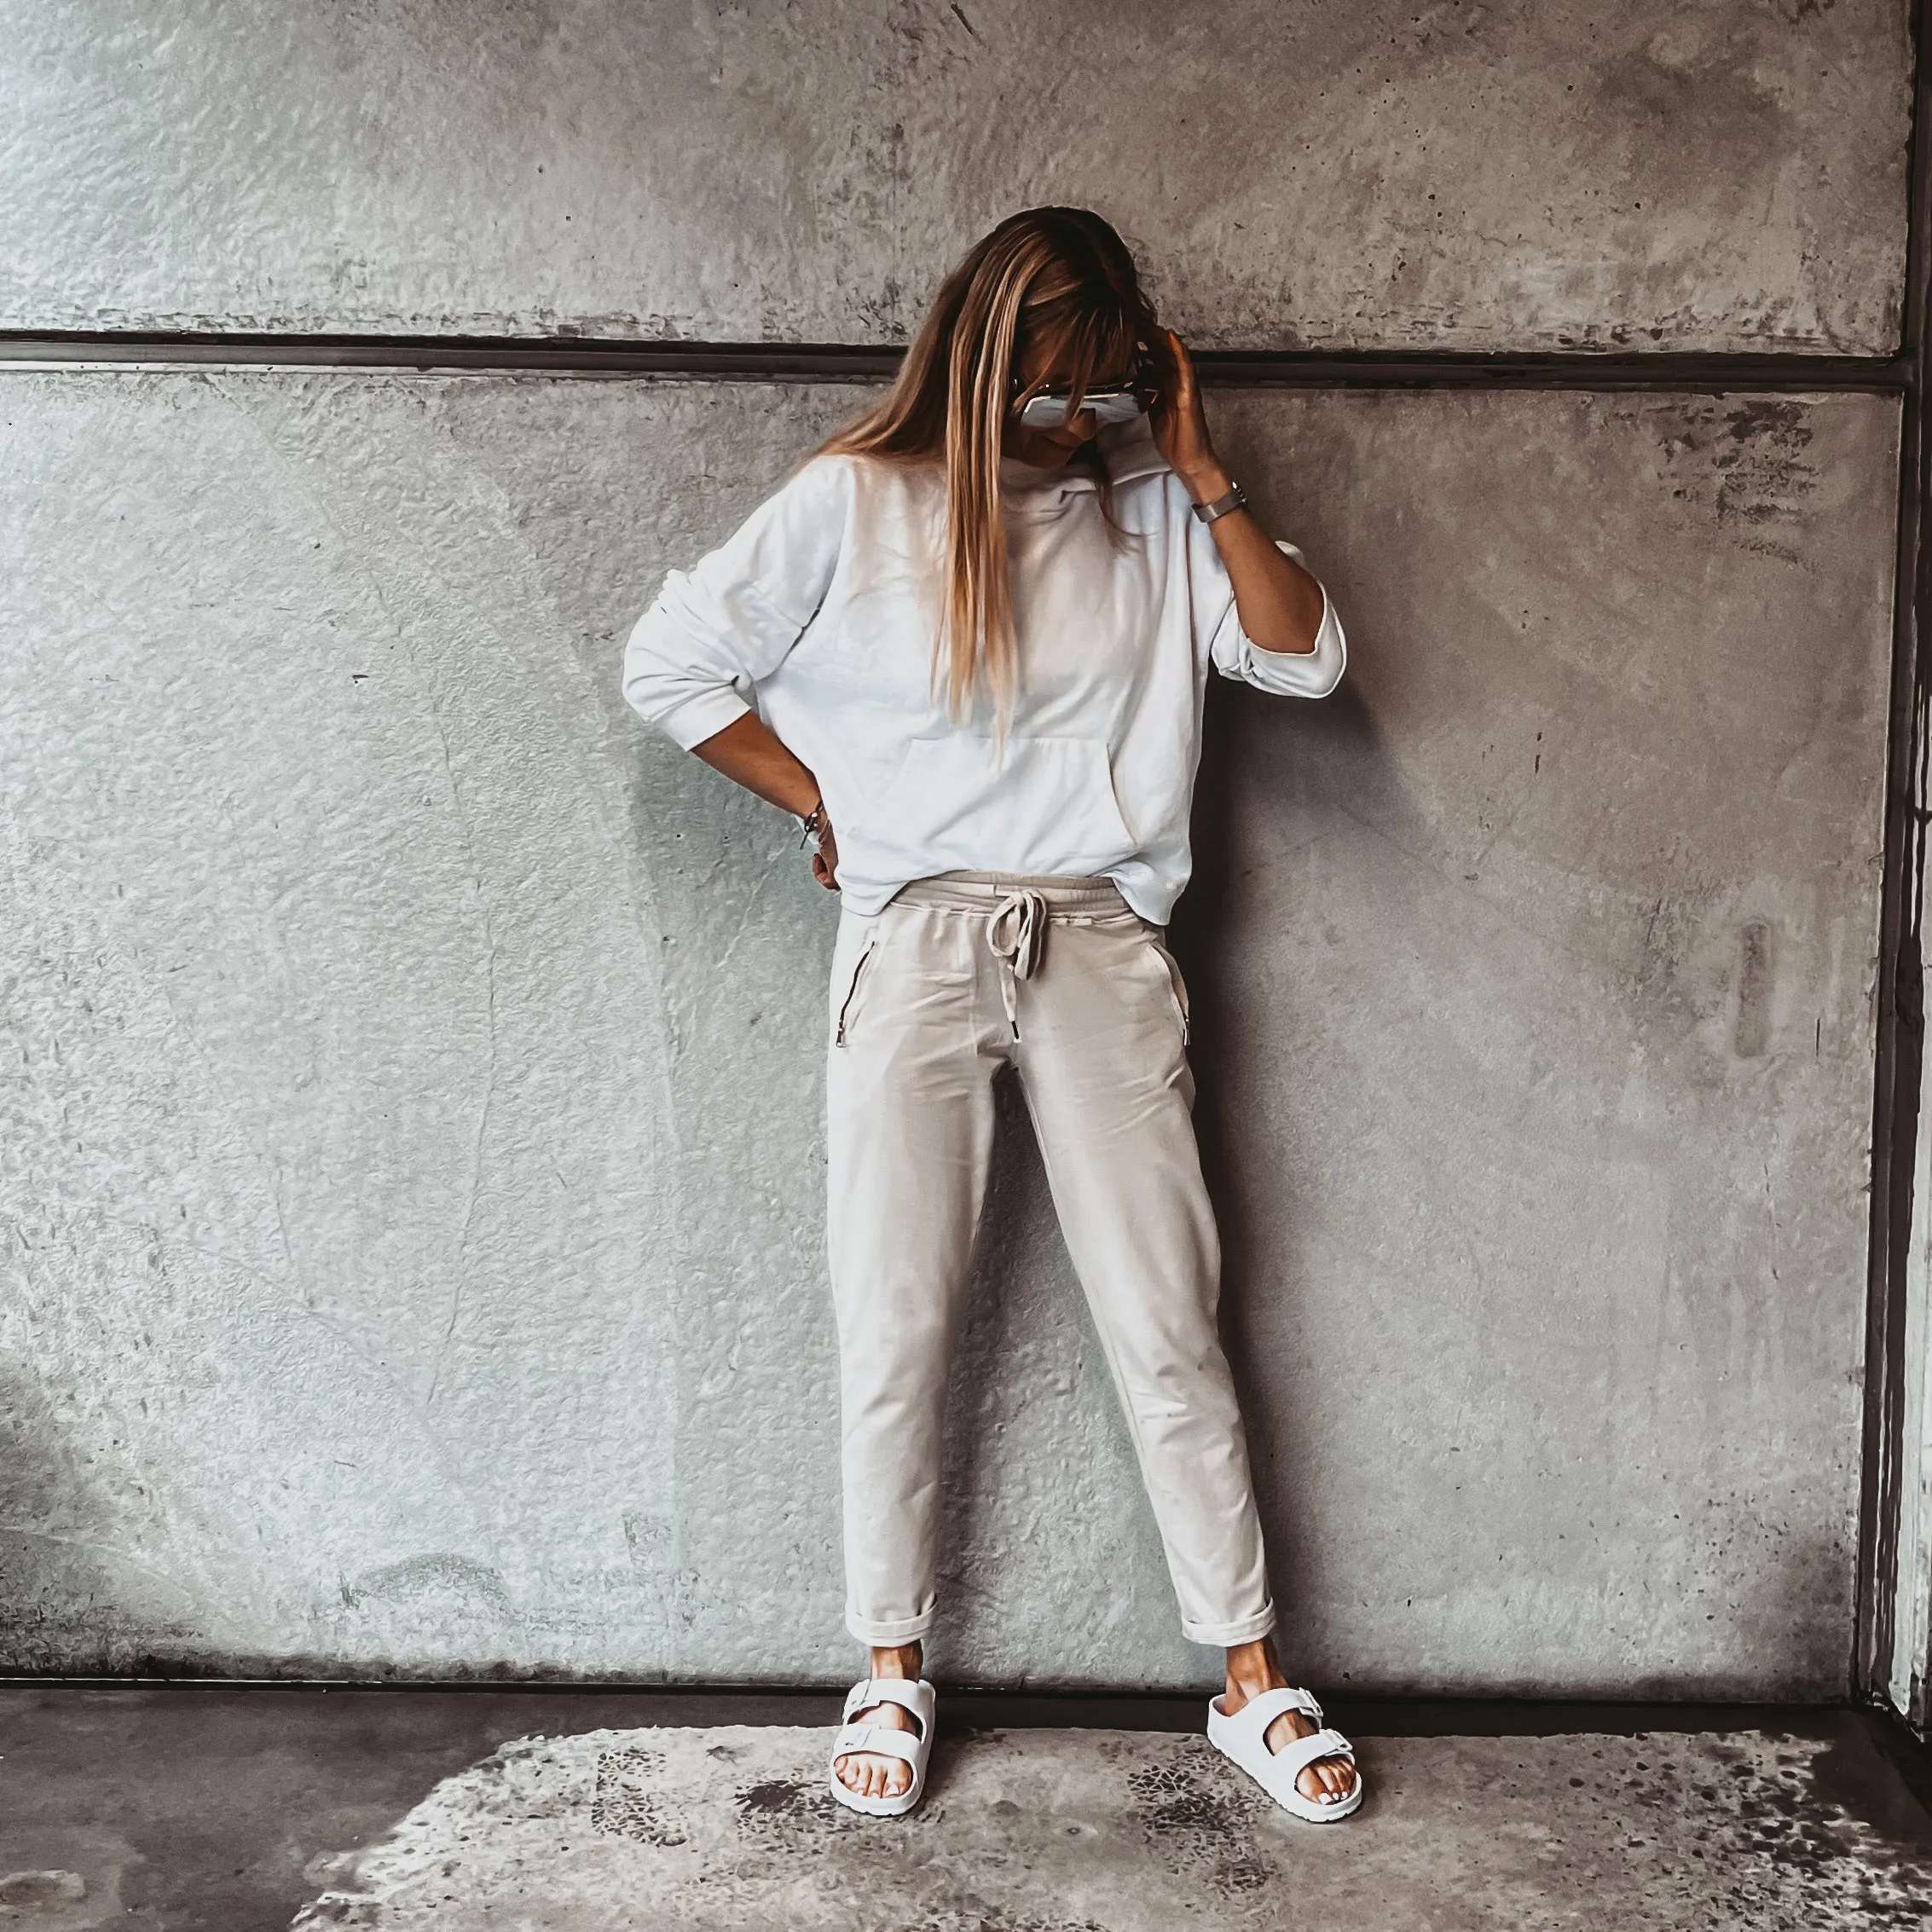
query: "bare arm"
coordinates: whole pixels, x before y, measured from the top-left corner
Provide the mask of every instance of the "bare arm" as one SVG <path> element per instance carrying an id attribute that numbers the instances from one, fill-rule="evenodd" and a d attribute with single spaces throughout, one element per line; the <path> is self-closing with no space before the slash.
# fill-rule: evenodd
<path id="1" fill-rule="evenodd" d="M 1279 653 L 1307 654 L 1313 652 L 1323 612 L 1323 593 L 1318 580 L 1277 548 L 1250 513 L 1243 510 L 1217 518 L 1209 527 L 1232 584 L 1241 628 L 1258 649 Z M 1226 493 L 1232 481 L 1213 452 L 1191 360 L 1177 335 L 1162 328 L 1153 346 L 1160 372 L 1160 397 L 1151 414 L 1156 444 L 1197 502 L 1208 502 Z"/>
<path id="2" fill-rule="evenodd" d="M 818 784 L 809 771 L 754 713 L 748 713 L 691 749 L 700 759 L 755 795 L 802 818 L 811 813 L 820 797 Z M 823 824 L 813 865 L 813 876 L 828 889 L 836 889 L 836 844 L 828 821 Z"/>

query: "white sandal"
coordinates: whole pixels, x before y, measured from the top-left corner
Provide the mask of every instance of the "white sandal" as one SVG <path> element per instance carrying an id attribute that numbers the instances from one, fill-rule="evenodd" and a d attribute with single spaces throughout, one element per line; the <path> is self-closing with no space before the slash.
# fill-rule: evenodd
<path id="1" fill-rule="evenodd" d="M 851 1809 L 874 1816 L 899 1816 L 912 1809 L 923 1795 L 936 1711 L 936 1692 L 929 1680 L 866 1680 L 854 1685 L 846 1698 L 841 1727 L 834 1737 L 828 1763 L 828 1776 L 834 1798 Z M 911 1781 L 906 1790 L 894 1796 L 867 1796 L 852 1790 L 837 1773 L 836 1759 L 855 1753 L 870 1753 L 899 1759 L 910 1767 Z M 852 1722 L 853 1712 L 886 1702 L 899 1704 L 918 1725 L 917 1733 L 883 1724 Z"/>
<path id="2" fill-rule="evenodd" d="M 1324 1727 L 1293 1740 L 1280 1751 L 1270 1751 L 1264 1734 L 1275 1720 L 1289 1711 L 1301 1712 L 1322 1727 L 1322 1708 L 1311 1692 L 1297 1686 L 1267 1690 L 1248 1700 L 1233 1717 L 1223 1713 L 1218 1695 L 1209 1701 L 1207 1735 L 1211 1743 L 1252 1778 L 1292 1815 L 1314 1824 L 1337 1821 L 1355 1811 L 1362 1801 L 1363 1783 L 1351 1741 L 1339 1732 Z M 1310 1799 L 1294 1785 L 1299 1773 L 1316 1760 L 1339 1756 L 1355 1768 L 1355 1783 L 1348 1795 L 1328 1802 Z"/>

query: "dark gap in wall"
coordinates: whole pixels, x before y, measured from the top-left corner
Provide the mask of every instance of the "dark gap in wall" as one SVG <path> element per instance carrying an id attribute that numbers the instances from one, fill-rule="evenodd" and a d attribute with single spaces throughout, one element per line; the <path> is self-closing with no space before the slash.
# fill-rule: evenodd
<path id="1" fill-rule="evenodd" d="M 605 1680 L 243 1680 L 11 1675 L 0 1678 L 0 1713 L 9 1693 L 69 1691 L 146 1699 L 169 1695 L 226 1702 L 257 1694 L 270 1700 L 310 1696 L 609 1700 L 625 1723 L 702 1726 L 732 1723 L 814 1725 L 835 1721 L 844 1695 L 840 1689 L 790 1685 L 662 1685 Z M 1824 1735 L 1852 1705 L 1830 1702 L 1789 1703 L 1389 1696 L 1353 1693 L 1324 1700 L 1329 1719 L 1370 1736 L 1522 1736 L 1721 1732 L 1756 1730 Z M 943 1683 L 939 1685 L 950 1728 L 1051 1727 L 1205 1731 L 1206 1695 L 1136 1691 L 1013 1690 Z"/>
<path id="2" fill-rule="evenodd" d="M 557 338 L 274 335 L 261 333 L 87 332 L 35 334 L 0 331 L 0 366 L 171 367 L 228 366 L 598 376 L 660 376 L 706 380 L 876 381 L 889 379 L 899 364 L 900 350 L 848 344 L 648 343 Z M 1914 366 L 1906 354 L 1883 357 L 1756 351 L 1745 353 L 1560 351 L 1491 354 L 1449 351 L 1263 350 L 1200 350 L 1194 358 L 1205 379 L 1217 387 L 1601 389 L 1724 393 L 1832 390 L 1888 392 L 1907 389 Z"/>
<path id="3" fill-rule="evenodd" d="M 1856 1691 L 1873 1703 L 1887 1705 L 1893 1661 L 1905 1414 L 1906 1287 L 1923 1036 L 1921 903 L 1926 848 L 1928 636 L 1932 634 L 1932 597 L 1924 518 L 1931 499 L 1924 414 L 1928 312 L 1929 222 L 1932 222 L 1932 142 L 1926 138 L 1932 79 L 1927 70 L 1925 0 L 1913 0 L 1911 25 L 1914 63 L 1902 359 L 1906 365 L 1900 435 L 1892 702 L 1889 732 L 1878 961 L 1864 1429 L 1861 1466 L 1859 1579 L 1852 1679 Z M 1923 1727 L 1927 1717 L 1923 1658 L 1912 1675 L 1908 1721 Z"/>

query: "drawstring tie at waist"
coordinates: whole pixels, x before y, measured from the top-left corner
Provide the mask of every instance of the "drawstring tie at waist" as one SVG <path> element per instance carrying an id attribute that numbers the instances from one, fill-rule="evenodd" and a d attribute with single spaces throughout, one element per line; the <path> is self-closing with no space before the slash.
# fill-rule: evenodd
<path id="1" fill-rule="evenodd" d="M 1004 1007 L 1015 1040 L 1018 1038 L 1016 981 L 1032 976 L 1043 952 L 1049 913 L 1045 897 L 1034 888 L 1021 888 L 1008 893 L 992 911 L 986 930 L 986 945 L 1007 969 L 999 975 Z"/>
<path id="2" fill-rule="evenodd" d="M 972 870 L 955 870 L 908 882 L 894 894 L 894 902 L 984 919 L 986 946 L 1004 969 L 999 972 L 1003 1005 L 1014 1040 L 1019 1040 L 1016 983 L 1036 974 L 1044 957 L 1048 925 L 1054 922 L 1078 925 L 1143 924 L 1111 880 L 1098 876 L 1016 874 Z"/>

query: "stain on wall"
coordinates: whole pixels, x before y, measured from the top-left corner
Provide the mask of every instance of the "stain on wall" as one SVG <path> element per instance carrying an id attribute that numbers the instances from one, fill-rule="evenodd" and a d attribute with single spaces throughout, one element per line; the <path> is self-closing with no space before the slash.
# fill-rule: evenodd
<path id="1" fill-rule="evenodd" d="M 1772 928 L 1761 919 L 1747 922 L 1740 929 L 1738 978 L 1738 1016 L 1733 1039 L 1734 1051 L 1740 1060 L 1756 1059 L 1764 1054 L 1768 1045 Z"/>

